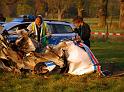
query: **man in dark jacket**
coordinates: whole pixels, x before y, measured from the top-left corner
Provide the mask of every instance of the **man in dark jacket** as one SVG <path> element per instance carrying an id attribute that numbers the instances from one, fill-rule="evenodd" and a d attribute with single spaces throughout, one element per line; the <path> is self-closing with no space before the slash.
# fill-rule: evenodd
<path id="1" fill-rule="evenodd" d="M 78 16 L 79 17 L 74 18 L 73 20 L 74 24 L 76 27 L 74 31 L 74 32 L 78 33 L 78 37 L 79 35 L 80 37 L 83 41 L 85 45 L 87 45 L 90 49 L 90 31 L 91 33 L 90 26 L 88 24 L 83 21 L 83 18 Z"/>

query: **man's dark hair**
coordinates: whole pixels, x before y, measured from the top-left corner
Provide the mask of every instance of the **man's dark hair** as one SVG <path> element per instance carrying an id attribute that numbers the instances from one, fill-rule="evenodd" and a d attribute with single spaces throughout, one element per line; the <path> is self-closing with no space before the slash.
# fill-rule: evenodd
<path id="1" fill-rule="evenodd" d="M 41 21 L 42 23 L 43 21 L 43 19 L 41 15 L 37 15 L 39 16 L 36 16 L 37 19 L 38 17 Z"/>

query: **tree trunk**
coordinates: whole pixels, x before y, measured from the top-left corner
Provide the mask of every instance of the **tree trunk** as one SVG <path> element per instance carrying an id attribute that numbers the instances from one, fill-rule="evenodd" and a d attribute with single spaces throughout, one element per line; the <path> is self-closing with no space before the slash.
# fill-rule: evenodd
<path id="1" fill-rule="evenodd" d="M 78 8 L 78 16 L 81 16 L 82 18 L 82 12 L 80 8 Z"/>
<path id="2" fill-rule="evenodd" d="M 124 0 L 121 0 L 120 3 L 120 28 L 123 29 L 124 29 Z"/>
<path id="3" fill-rule="evenodd" d="M 58 20 L 61 20 L 62 18 L 62 14 L 63 16 L 64 9 L 60 10 L 62 9 L 58 9 Z"/>
<path id="4" fill-rule="evenodd" d="M 105 20 L 105 16 L 99 16 L 99 21 L 98 26 L 101 27 L 105 27 L 106 23 Z"/>
<path id="5" fill-rule="evenodd" d="M 100 5 L 98 12 L 99 21 L 98 26 L 101 27 L 105 27 L 106 26 L 106 22 L 107 12 L 107 8 L 108 0 L 101 0 Z"/>

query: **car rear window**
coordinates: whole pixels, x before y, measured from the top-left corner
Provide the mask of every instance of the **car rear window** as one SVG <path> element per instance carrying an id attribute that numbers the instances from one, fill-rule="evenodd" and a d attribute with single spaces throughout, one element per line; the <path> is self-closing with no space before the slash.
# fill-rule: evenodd
<path id="1" fill-rule="evenodd" d="M 18 29 L 19 30 L 24 29 L 28 27 L 29 23 L 25 24 L 22 24 L 15 26 L 8 30 L 13 30 L 14 31 Z"/>
<path id="2" fill-rule="evenodd" d="M 52 34 L 56 34 L 65 33 L 69 33 L 73 31 L 70 25 L 58 24 L 50 24 L 48 23 L 49 28 Z"/>

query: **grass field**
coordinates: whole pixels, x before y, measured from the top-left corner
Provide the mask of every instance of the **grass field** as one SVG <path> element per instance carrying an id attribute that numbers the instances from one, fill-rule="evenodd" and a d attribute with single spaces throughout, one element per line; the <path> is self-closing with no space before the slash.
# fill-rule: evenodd
<path id="1" fill-rule="evenodd" d="M 2 73 L 1 71 L 0 76 L 0 92 L 123 92 L 124 86 L 124 76 L 119 77 L 121 76 L 113 77 L 115 76 L 105 77 L 101 77 L 96 73 L 87 75 L 79 76 L 65 75 L 55 74 L 51 75 L 46 79 L 42 76 L 34 75 L 20 76 L 14 75 L 10 73 Z M 110 69 L 113 73 L 124 70 L 124 42 L 112 42 L 108 41 L 104 42 L 100 41 L 92 41 L 91 44 L 91 49 L 101 64 L 103 70 L 104 69 Z"/>

